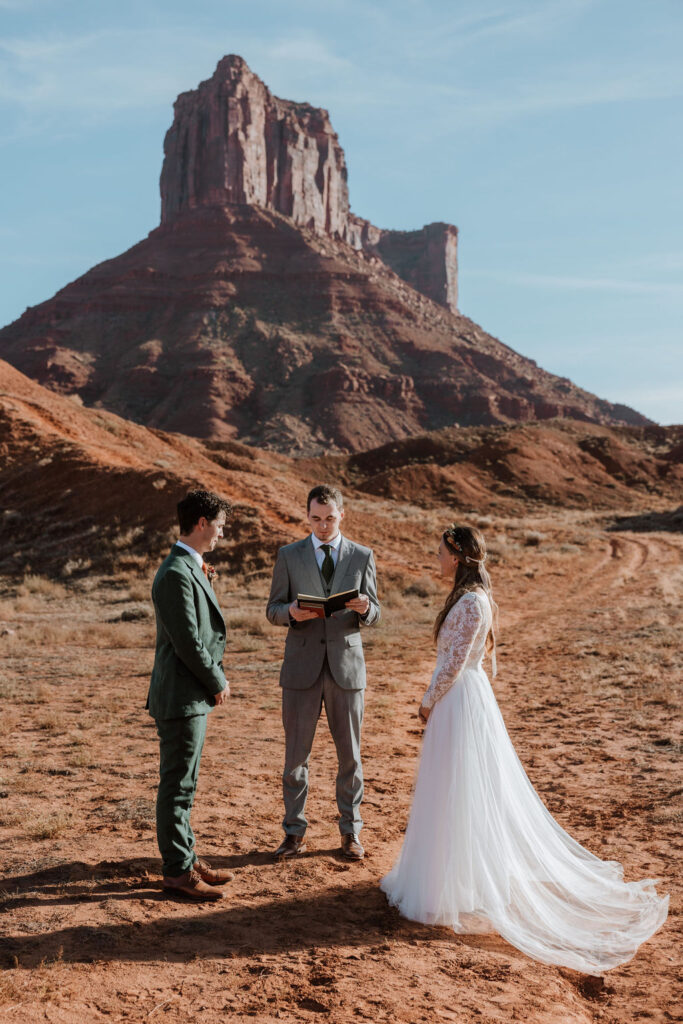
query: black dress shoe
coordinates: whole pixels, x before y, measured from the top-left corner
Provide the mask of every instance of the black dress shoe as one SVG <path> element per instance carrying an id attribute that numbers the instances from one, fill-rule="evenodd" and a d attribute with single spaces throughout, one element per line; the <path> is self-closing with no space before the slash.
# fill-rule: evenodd
<path id="1" fill-rule="evenodd" d="M 276 859 L 284 859 L 293 857 L 305 851 L 306 847 L 304 840 L 304 836 L 300 836 L 293 834 L 287 834 L 282 842 L 275 852 Z"/>
<path id="2" fill-rule="evenodd" d="M 344 857 L 351 860 L 361 860 L 365 857 L 365 852 L 356 835 L 352 833 L 342 835 L 341 851 Z"/>

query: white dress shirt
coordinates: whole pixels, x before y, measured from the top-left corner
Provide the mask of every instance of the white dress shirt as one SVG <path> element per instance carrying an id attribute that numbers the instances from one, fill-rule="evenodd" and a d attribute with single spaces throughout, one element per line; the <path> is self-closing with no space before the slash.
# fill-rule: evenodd
<path id="1" fill-rule="evenodd" d="M 321 570 L 325 556 L 325 552 L 321 550 L 323 545 L 329 545 L 330 549 L 330 555 L 336 568 L 342 536 L 339 532 L 333 540 L 321 540 L 312 533 L 311 537 L 318 566 Z"/>
<path id="2" fill-rule="evenodd" d="M 204 561 L 202 555 L 190 546 L 179 540 L 177 540 L 175 544 L 191 554 L 193 558 L 196 562 L 199 567 L 202 568 Z"/>

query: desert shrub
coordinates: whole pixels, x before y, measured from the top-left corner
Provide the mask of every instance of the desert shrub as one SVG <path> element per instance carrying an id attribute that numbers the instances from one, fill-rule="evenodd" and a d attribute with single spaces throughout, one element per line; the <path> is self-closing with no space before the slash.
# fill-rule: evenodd
<path id="1" fill-rule="evenodd" d="M 255 613 L 243 612 L 237 612 L 227 616 L 227 626 L 231 630 L 244 632 L 251 636 L 264 637 L 272 634 L 272 629 L 269 625 L 264 615 L 259 615 Z"/>
<path id="2" fill-rule="evenodd" d="M 110 621 L 131 622 L 146 619 L 151 617 L 152 613 L 150 606 L 143 604 L 137 604 L 123 610 L 117 618 Z"/>
<path id="3" fill-rule="evenodd" d="M 114 549 L 121 550 L 130 548 L 142 535 L 144 531 L 143 527 L 139 526 L 134 526 L 110 538 L 110 544 Z"/>
<path id="4" fill-rule="evenodd" d="M 78 558 L 76 559 L 69 559 L 62 568 L 61 575 L 68 578 L 75 574 L 84 573 L 91 568 L 92 563 L 90 559 L 84 558 Z"/>
<path id="5" fill-rule="evenodd" d="M 406 592 L 402 591 L 399 587 L 390 585 L 384 588 L 380 595 L 380 604 L 387 608 L 400 608 L 405 606 L 405 596 Z"/>
<path id="6" fill-rule="evenodd" d="M 228 636 L 228 651 L 236 653 L 243 653 L 261 650 L 263 646 L 263 638 L 249 635 L 244 633 L 236 632 L 232 636 Z"/>
<path id="7" fill-rule="evenodd" d="M 478 529 L 484 531 L 492 527 L 492 519 L 487 516 L 480 516 L 475 519 L 475 524 Z"/>
<path id="8" fill-rule="evenodd" d="M 505 535 L 498 534 L 487 540 L 486 548 L 487 556 L 494 565 L 508 558 L 510 554 L 510 546 Z"/>
<path id="9" fill-rule="evenodd" d="M 43 716 L 37 723 L 38 728 L 43 731 L 56 732 L 63 730 L 64 726 L 64 718 L 59 714 L 54 712 L 50 712 Z"/>
<path id="10" fill-rule="evenodd" d="M 404 592 L 409 595 L 414 595 L 423 598 L 427 598 L 433 596 L 439 589 L 438 584 L 431 578 L 427 576 L 423 576 L 409 583 Z"/>
<path id="11" fill-rule="evenodd" d="M 29 838 L 37 840 L 53 839 L 68 832 L 71 824 L 70 816 L 64 811 L 53 812 L 55 813 L 34 816 L 28 819 L 25 824 L 25 833 Z"/>
<path id="12" fill-rule="evenodd" d="M 17 596 L 24 597 L 30 595 L 37 595 L 52 599 L 64 598 L 68 594 L 68 590 L 62 583 L 34 574 L 27 574 L 17 588 Z"/>
<path id="13" fill-rule="evenodd" d="M 144 635 L 138 623 L 128 622 L 110 622 L 90 625 L 80 630 L 75 641 L 80 645 L 86 647 L 104 649 L 111 648 L 122 649 L 134 647 L 141 647 L 149 648 L 153 643 L 153 639 L 148 635 L 150 626 L 146 624 Z"/>
<path id="14" fill-rule="evenodd" d="M 524 546 L 529 547 L 538 547 L 545 540 L 545 536 L 541 532 L 530 530 L 525 532 L 523 536 Z"/>
<path id="15" fill-rule="evenodd" d="M 106 813 L 109 820 L 120 822 L 131 821 L 137 828 L 149 828 L 155 820 L 155 802 L 146 798 L 137 798 L 118 800 L 112 810 Z"/>
<path id="16" fill-rule="evenodd" d="M 128 596 L 131 601 L 138 602 L 151 601 L 151 581 L 138 581 L 131 583 L 128 589 Z"/>

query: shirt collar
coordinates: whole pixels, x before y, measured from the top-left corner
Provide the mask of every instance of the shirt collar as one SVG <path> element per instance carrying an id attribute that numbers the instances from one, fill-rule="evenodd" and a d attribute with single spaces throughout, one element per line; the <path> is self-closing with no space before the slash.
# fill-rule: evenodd
<path id="1" fill-rule="evenodd" d="M 338 549 L 342 540 L 342 536 L 339 531 L 334 539 L 329 541 L 323 541 L 317 538 L 315 534 L 311 533 L 311 538 L 314 546 L 314 550 L 317 550 L 326 543 L 333 549 Z"/>
<path id="2" fill-rule="evenodd" d="M 197 564 L 201 568 L 203 565 L 203 559 L 202 555 L 190 546 L 179 540 L 177 540 L 175 545 L 190 553 L 193 558 Z"/>

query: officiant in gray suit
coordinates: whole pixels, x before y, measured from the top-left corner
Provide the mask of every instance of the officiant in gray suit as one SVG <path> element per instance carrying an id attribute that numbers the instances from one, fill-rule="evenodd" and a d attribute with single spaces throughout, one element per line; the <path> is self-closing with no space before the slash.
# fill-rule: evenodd
<path id="1" fill-rule="evenodd" d="M 376 589 L 376 572 L 372 551 L 347 539 L 339 531 L 344 515 L 342 494 L 335 486 L 319 485 L 309 491 L 306 516 L 312 533 L 304 539 L 282 547 L 278 552 L 266 614 L 271 623 L 288 628 L 280 679 L 285 746 L 283 781 L 285 838 L 274 854 L 279 858 L 290 858 L 304 851 L 307 822 L 305 808 L 308 790 L 309 760 L 317 724 L 324 704 L 338 759 L 336 789 L 342 855 L 351 860 L 361 860 L 365 854 L 358 836 L 363 823 L 359 812 L 364 790 L 360 748 L 366 678 L 361 629 L 379 622 L 380 612 Z M 298 593 L 322 597 L 357 589 L 359 595 L 345 603 L 345 607 L 325 619 L 297 605 Z"/>

